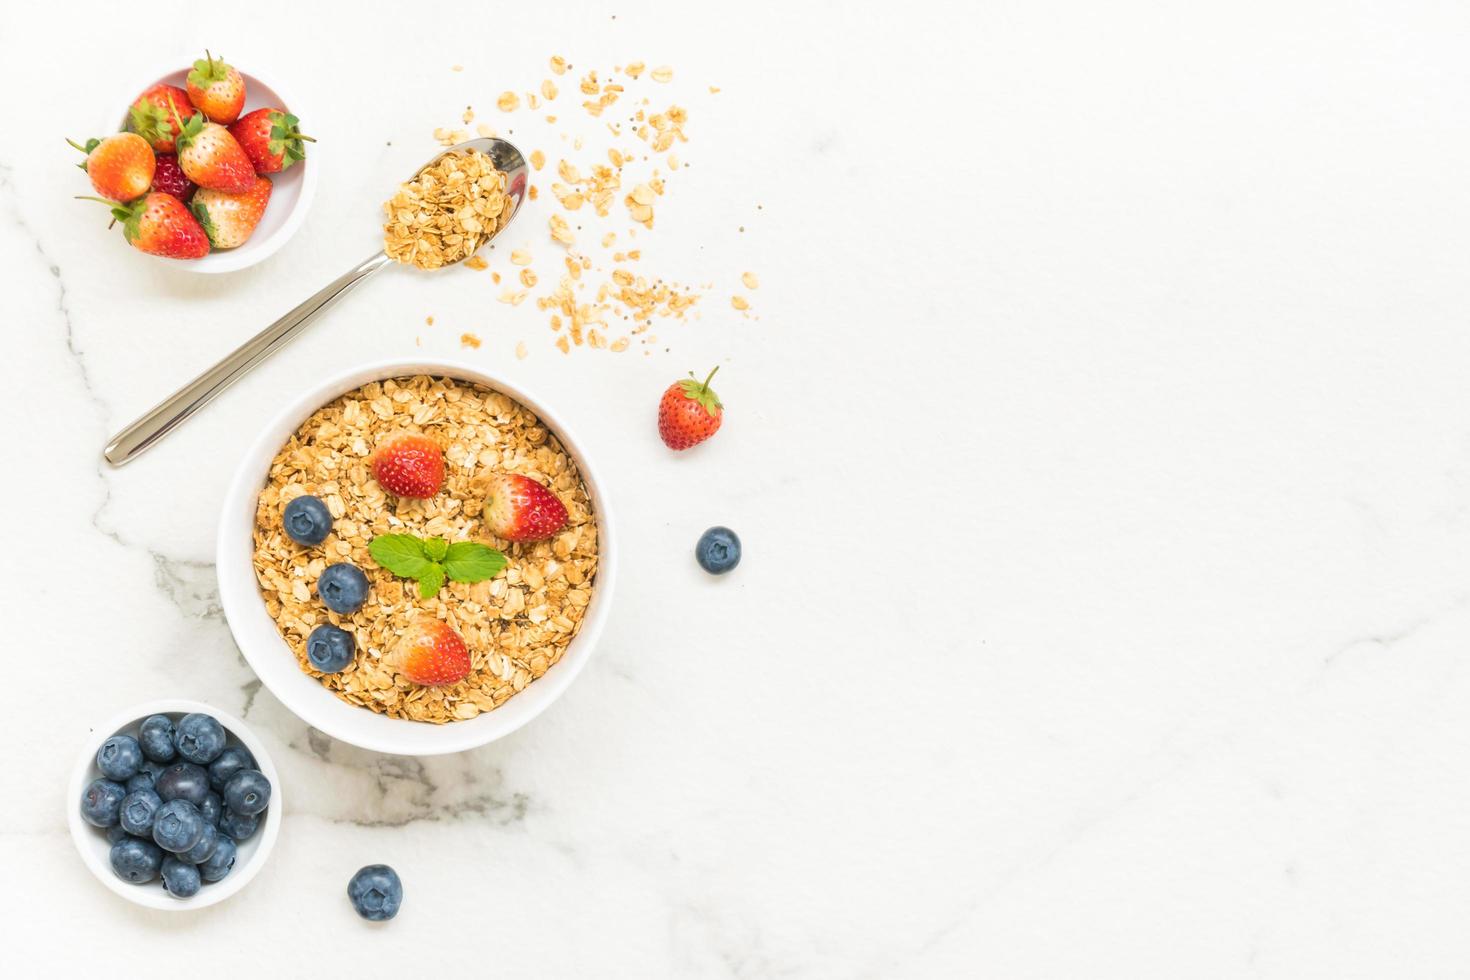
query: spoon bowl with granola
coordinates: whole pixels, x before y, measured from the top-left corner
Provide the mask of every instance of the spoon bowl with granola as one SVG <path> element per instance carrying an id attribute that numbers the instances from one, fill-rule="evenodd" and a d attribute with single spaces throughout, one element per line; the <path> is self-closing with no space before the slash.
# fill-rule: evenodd
<path id="1" fill-rule="evenodd" d="M 590 657 L 609 609 L 617 551 L 608 502 L 585 447 L 544 401 L 467 363 L 382 362 L 355 370 L 313 388 L 275 418 L 246 453 L 228 492 L 220 524 L 217 567 L 222 605 L 241 652 L 268 688 L 303 720 L 334 738 L 383 753 L 425 755 L 462 751 L 507 735 L 541 712 L 565 690 Z"/>
<path id="2" fill-rule="evenodd" d="M 125 464 L 158 441 L 233 383 L 300 333 L 321 311 L 379 269 L 394 262 L 425 270 L 446 268 L 466 260 L 510 223 L 527 193 L 529 167 L 523 155 L 512 143 L 488 136 L 458 144 L 436 155 L 385 203 L 384 248 L 318 291 L 113 437 L 104 450 L 104 458 L 113 465 Z"/>

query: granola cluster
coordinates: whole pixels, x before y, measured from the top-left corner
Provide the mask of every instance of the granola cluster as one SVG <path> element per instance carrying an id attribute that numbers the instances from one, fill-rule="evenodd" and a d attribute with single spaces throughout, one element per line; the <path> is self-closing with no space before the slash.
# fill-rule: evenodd
<path id="1" fill-rule="evenodd" d="M 503 393 L 450 379 L 419 376 L 370 383 L 331 402 L 309 417 L 276 455 L 257 503 L 254 566 L 266 608 L 301 666 L 343 700 L 393 717 L 438 723 L 471 718 L 500 706 L 557 663 L 578 631 L 592 596 L 598 556 L 598 534 L 588 491 L 573 460 L 535 414 Z M 413 582 L 397 578 L 371 560 L 367 546 L 373 537 L 387 532 L 485 542 L 506 553 L 510 565 L 495 579 L 472 584 L 448 582 L 434 599 L 420 599 Z M 513 544 L 492 536 L 481 522 L 487 477 L 496 470 L 525 474 L 550 487 L 568 508 L 566 529 L 544 542 Z M 436 688 L 415 685 L 389 667 L 384 657 L 413 622 L 427 615 L 446 621 L 465 639 L 474 668 L 464 681 Z M 404 431 L 425 433 L 443 445 L 447 472 L 443 491 L 428 500 L 393 499 L 373 479 L 368 460 L 377 442 Z M 314 583 L 327 564 L 350 560 L 367 574 L 372 585 L 367 603 L 353 615 L 329 612 L 315 594 Z M 333 531 L 319 547 L 296 545 L 283 531 L 282 510 L 291 499 L 310 492 L 324 501 L 334 517 Z M 358 646 L 354 662 L 337 674 L 321 674 L 312 668 L 304 651 L 307 634 L 326 621 L 353 632 Z"/>
<path id="2" fill-rule="evenodd" d="M 489 156 L 479 151 L 448 153 L 401 186 L 392 199 L 385 203 L 385 250 L 392 259 L 424 269 L 436 269 L 469 256 L 508 222 L 515 206 L 506 192 L 507 175 L 496 169 Z"/>

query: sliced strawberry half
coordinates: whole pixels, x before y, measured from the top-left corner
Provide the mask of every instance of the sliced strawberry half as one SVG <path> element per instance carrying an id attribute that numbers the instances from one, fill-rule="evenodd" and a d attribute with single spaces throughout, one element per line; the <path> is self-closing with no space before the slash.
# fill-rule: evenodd
<path id="1" fill-rule="evenodd" d="M 534 541 L 552 537 L 568 523 L 568 512 L 564 504 L 550 490 L 531 478 L 520 474 L 498 473 L 490 478 L 484 513 L 485 524 L 497 536 L 512 542 Z"/>
<path id="2" fill-rule="evenodd" d="M 443 453 L 438 444 L 427 436 L 416 434 L 406 434 L 391 438 L 377 449 L 372 458 L 371 465 L 374 477 L 383 488 L 396 496 L 414 499 L 426 499 L 434 496 L 443 485 L 445 474 Z"/>
<path id="3" fill-rule="evenodd" d="M 473 665 L 464 639 L 444 621 L 424 619 L 413 624 L 396 643 L 389 657 L 390 664 L 413 683 L 425 686 L 437 686 L 455 683 L 465 678 L 471 671 Z"/>

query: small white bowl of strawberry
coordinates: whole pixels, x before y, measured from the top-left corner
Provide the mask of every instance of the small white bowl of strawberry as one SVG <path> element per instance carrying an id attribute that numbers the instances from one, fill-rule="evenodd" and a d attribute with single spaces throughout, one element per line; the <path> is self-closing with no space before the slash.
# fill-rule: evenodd
<path id="1" fill-rule="evenodd" d="M 82 164 L 96 194 L 79 196 L 108 205 L 127 242 L 143 254 L 179 260 L 184 269 L 211 273 L 235 271 L 256 264 L 277 251 L 302 224 L 314 193 L 316 165 L 306 160 L 312 138 L 301 133 L 295 107 L 267 83 L 206 52 L 206 57 L 148 84 L 110 124 L 121 131 L 74 146 L 88 156 Z"/>

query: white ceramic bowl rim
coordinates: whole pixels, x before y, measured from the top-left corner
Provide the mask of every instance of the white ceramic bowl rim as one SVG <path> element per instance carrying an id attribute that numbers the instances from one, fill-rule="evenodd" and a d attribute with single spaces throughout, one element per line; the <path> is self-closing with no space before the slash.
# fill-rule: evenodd
<path id="1" fill-rule="evenodd" d="M 596 465 L 566 423 L 546 402 L 523 388 L 472 365 L 451 359 L 384 359 L 349 370 L 325 380 L 280 411 L 246 451 L 225 495 L 217 544 L 217 569 L 222 607 L 241 652 L 268 689 L 301 719 L 333 738 L 373 751 L 404 755 L 432 755 L 470 750 L 511 733 L 538 715 L 569 687 L 591 656 L 608 614 L 616 580 L 616 541 L 611 507 Z M 368 382 L 421 374 L 483 384 L 519 401 L 541 418 L 577 462 L 598 520 L 599 555 L 596 585 L 580 630 L 558 663 L 501 707 L 473 718 L 440 725 L 397 719 L 346 703 L 301 669 L 265 608 L 253 570 L 253 534 L 257 495 L 265 484 L 269 464 L 286 440 L 309 415 L 333 399 Z"/>
<path id="2" fill-rule="evenodd" d="M 319 144 L 312 143 L 308 150 L 306 159 L 271 177 L 273 185 L 272 195 L 257 231 L 243 244 L 233 249 L 213 252 L 197 260 L 161 259 L 138 252 L 139 259 L 167 262 L 169 266 L 196 273 L 224 273 L 248 268 L 268 258 L 281 248 L 303 224 L 314 197 L 319 168 Z M 278 105 L 299 116 L 303 115 L 300 104 L 293 99 L 288 99 L 279 86 L 240 68 L 247 90 L 247 99 L 242 114 L 261 107 Z M 133 89 L 131 99 L 161 82 L 183 86 L 183 79 L 196 56 L 182 62 L 184 67 L 159 75 Z M 126 128 L 131 105 L 131 100 L 104 122 L 104 134 Z M 304 127 L 311 126 L 310 117 L 305 117 Z"/>
<path id="3" fill-rule="evenodd" d="M 245 887 L 264 866 L 279 833 L 285 798 L 279 775 L 265 746 L 244 721 L 209 704 L 185 699 L 167 699 L 140 704 L 124 710 L 93 730 L 75 767 L 66 798 L 68 824 L 78 852 L 95 877 L 116 894 L 136 904 L 166 911 L 187 911 L 211 906 L 227 899 Z M 239 845 L 239 856 L 231 873 L 219 882 L 205 884 L 195 896 L 181 900 L 166 893 L 157 879 L 147 884 L 133 884 L 118 878 L 111 868 L 105 831 L 86 822 L 80 814 L 80 800 L 85 787 L 101 775 L 95 764 L 96 753 L 106 739 L 117 733 L 136 734 L 137 725 L 153 714 L 185 714 L 199 711 L 217 719 L 229 735 L 251 752 L 259 769 L 272 784 L 272 798 L 264 821 L 253 836 Z"/>

